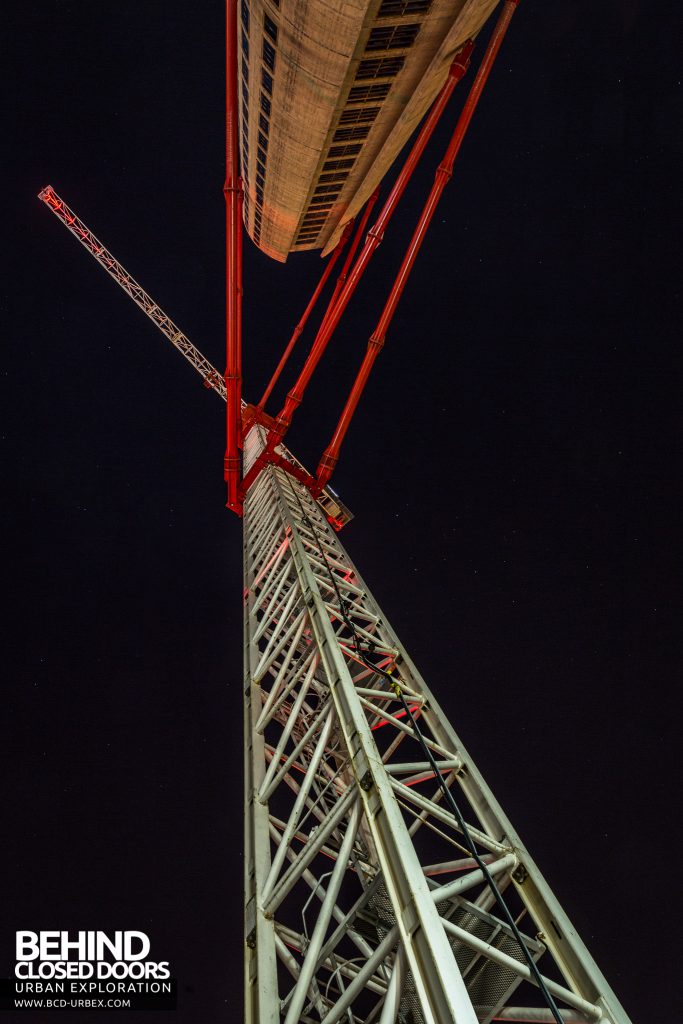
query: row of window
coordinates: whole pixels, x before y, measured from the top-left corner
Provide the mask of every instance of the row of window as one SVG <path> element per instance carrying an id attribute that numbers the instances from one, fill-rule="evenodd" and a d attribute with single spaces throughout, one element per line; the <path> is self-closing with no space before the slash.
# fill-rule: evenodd
<path id="1" fill-rule="evenodd" d="M 241 32 L 241 48 L 242 52 L 241 69 L 241 124 L 242 128 L 241 135 L 241 164 L 243 168 L 247 168 L 249 159 L 248 120 L 249 94 L 249 74 L 248 61 L 249 45 L 248 40 L 250 25 L 250 12 L 247 0 L 241 0 L 240 10 Z M 244 204 L 245 216 L 248 222 L 250 201 L 248 191 L 244 192 Z"/>
<path id="2" fill-rule="evenodd" d="M 351 89 L 347 99 L 347 105 L 341 114 L 333 139 L 311 200 L 297 235 L 296 244 L 304 245 L 315 242 L 338 198 L 366 138 L 396 77 L 405 65 L 405 55 L 365 56 L 374 53 L 410 48 L 414 43 L 421 26 L 421 21 L 404 24 L 375 26 L 371 31 Z M 433 0 L 383 0 L 378 17 L 399 17 L 427 13 Z M 372 106 L 351 106 L 360 103 L 372 103 Z"/>
<path id="3" fill-rule="evenodd" d="M 256 134 L 257 149 L 255 167 L 254 241 L 259 244 L 261 235 L 266 171 L 272 106 L 273 80 L 277 56 L 278 26 L 268 14 L 264 13 L 260 74 L 259 99 L 258 124 Z M 241 0 L 242 95 L 242 166 L 246 168 L 249 164 L 249 38 L 250 14 L 247 0 Z M 245 194 L 245 210 L 248 220 L 249 212 L 249 195 Z M 275 6 L 279 8 L 279 0 L 273 0 Z"/>

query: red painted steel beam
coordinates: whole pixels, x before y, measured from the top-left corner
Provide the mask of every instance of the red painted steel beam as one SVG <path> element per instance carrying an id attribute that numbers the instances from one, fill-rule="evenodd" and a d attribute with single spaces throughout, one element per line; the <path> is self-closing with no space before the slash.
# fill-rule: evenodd
<path id="1" fill-rule="evenodd" d="M 339 293 L 347 278 L 349 269 L 354 257 L 360 241 L 365 231 L 368 220 L 379 196 L 379 188 L 377 188 L 370 197 L 367 203 L 352 243 L 337 281 L 326 311 L 320 326 L 319 332 L 323 329 L 326 322 L 337 301 Z"/>
<path id="2" fill-rule="evenodd" d="M 289 427 L 293 415 L 303 398 L 305 390 L 348 303 L 374 252 L 381 241 L 387 226 L 456 85 L 466 71 L 473 44 L 469 39 L 455 56 L 446 80 L 419 132 L 416 140 L 386 200 L 378 219 L 369 232 L 357 261 L 341 290 L 337 301 L 317 337 L 296 383 L 288 395 L 285 403 L 277 418 L 276 433 L 278 438 L 283 437 Z M 271 436 L 269 442 L 271 446 L 278 442 Z"/>
<path id="3" fill-rule="evenodd" d="M 375 330 L 369 340 L 366 353 L 332 438 L 320 461 L 317 472 L 318 483 L 322 488 L 327 484 L 337 463 L 341 446 L 375 361 L 383 347 L 388 329 L 441 196 L 452 175 L 454 163 L 470 122 L 519 0 L 505 0 L 503 7 L 441 163 L 437 169 L 434 182 Z"/>
<path id="4" fill-rule="evenodd" d="M 330 303 L 311 350 L 297 382 L 288 395 L 284 406 L 269 433 L 266 445 L 242 481 L 238 495 L 242 500 L 261 471 L 273 459 L 275 447 L 286 433 L 295 410 L 301 402 L 305 388 L 317 365 L 348 302 L 372 255 L 382 239 L 387 225 L 458 81 L 462 78 L 468 68 L 473 42 L 469 39 L 460 49 L 453 60 L 448 76 L 422 127 L 407 159 L 387 199 L 376 223 L 369 232 L 362 250 L 349 276 L 343 284 L 334 307 Z"/>
<path id="5" fill-rule="evenodd" d="M 279 466 L 309 489 L 315 498 L 320 497 L 320 488 L 318 487 L 316 479 L 304 470 L 275 452 L 271 459 L 273 465 Z"/>
<path id="6" fill-rule="evenodd" d="M 319 282 L 310 300 L 287 345 L 275 371 L 258 404 L 258 409 L 262 411 L 285 366 L 294 347 L 299 338 L 316 303 L 349 237 L 353 227 L 353 221 L 350 221 L 343 233 L 340 240 L 328 260 Z"/>
<path id="7" fill-rule="evenodd" d="M 238 164 L 237 45 L 237 0 L 226 0 L 226 175 L 224 187 L 226 206 L 226 367 L 225 374 L 226 396 L 226 447 L 224 459 L 224 476 L 227 486 L 227 507 L 241 515 L 239 488 L 241 465 L 239 449 L 241 437 L 241 394 L 242 372 L 241 347 L 241 308 L 242 274 L 241 211 L 243 196 Z"/>

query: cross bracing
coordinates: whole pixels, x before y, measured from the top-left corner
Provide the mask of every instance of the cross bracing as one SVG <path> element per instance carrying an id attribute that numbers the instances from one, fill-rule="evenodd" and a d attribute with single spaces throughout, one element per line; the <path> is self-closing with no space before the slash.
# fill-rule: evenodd
<path id="1" fill-rule="evenodd" d="M 244 519 L 246 824 L 245 895 L 247 1020 L 253 1024 L 338 1021 L 419 1024 L 471 1024 L 496 1020 L 552 1021 L 521 949 L 469 849 L 459 821 L 444 804 L 442 791 L 385 672 L 391 669 L 440 772 L 455 795 L 477 853 L 502 891 L 524 940 L 567 1024 L 627 1024 L 628 1019 L 587 951 L 308 490 L 277 465 L 262 471 L 247 494 Z M 266 433 L 257 425 L 245 441 L 245 472 L 262 449 Z"/>

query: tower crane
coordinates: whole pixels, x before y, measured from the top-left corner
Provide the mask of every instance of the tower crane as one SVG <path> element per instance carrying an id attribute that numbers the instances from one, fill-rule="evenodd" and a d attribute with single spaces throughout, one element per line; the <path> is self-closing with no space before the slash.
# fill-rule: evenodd
<path id="1" fill-rule="evenodd" d="M 45 187 L 39 197 L 156 325 L 227 405 L 225 473 L 229 507 L 242 516 L 244 536 L 244 911 L 245 1019 L 248 1024 L 398 1024 L 489 1024 L 500 1021 L 570 1024 L 630 1024 L 630 1020 L 427 684 L 415 666 L 337 535 L 349 514 L 327 486 L 341 444 L 442 191 L 519 0 L 504 1 L 435 181 L 331 443 L 313 478 L 285 447 L 282 440 L 328 342 L 403 193 L 455 86 L 466 74 L 474 44 L 469 35 L 448 49 L 441 87 L 356 261 L 328 307 L 305 365 L 279 416 L 241 401 L 241 233 L 245 196 L 238 158 L 238 29 L 242 54 L 257 53 L 258 82 L 243 63 L 241 95 L 260 95 L 259 148 L 265 155 L 277 90 L 278 42 L 288 29 L 278 2 L 264 11 L 254 2 L 227 0 L 226 178 L 227 274 L 226 374 L 217 371 L 53 190 Z M 368 5 L 368 18 L 383 21 L 363 36 L 368 56 L 356 69 L 394 66 L 375 52 L 421 27 L 384 24 L 414 10 L 426 15 L 431 3 Z M 297 236 L 302 244 L 315 238 L 332 210 L 337 167 L 324 174 Z M 370 114 L 348 109 L 339 143 L 363 137 Z M 263 214 L 264 184 L 259 184 L 249 219 L 255 238 L 270 213 Z M 436 686 L 453 686 L 453 671 L 445 656 Z M 251 155 L 261 183 L 268 169 L 257 153 Z M 561 841 L 583 842 L 576 829 Z M 492 9 L 473 0 L 463 7 Z M 249 133 L 241 135 L 244 160 Z"/>

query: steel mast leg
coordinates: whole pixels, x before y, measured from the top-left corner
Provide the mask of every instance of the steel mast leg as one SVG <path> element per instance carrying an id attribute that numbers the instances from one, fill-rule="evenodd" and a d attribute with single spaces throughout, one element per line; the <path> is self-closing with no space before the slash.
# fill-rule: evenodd
<path id="1" fill-rule="evenodd" d="M 354 224 L 350 221 L 339 242 L 328 259 L 318 284 L 300 320 L 296 326 L 272 377 L 265 390 L 258 404 L 258 409 L 262 411 L 289 358 L 328 279 L 345 245 Z"/>
<path id="2" fill-rule="evenodd" d="M 469 39 L 455 55 L 447 77 L 422 126 L 403 166 L 383 206 L 377 221 L 369 231 L 359 256 L 340 290 L 334 304 L 330 303 L 309 354 L 299 375 L 272 427 L 265 448 L 244 478 L 239 493 L 240 499 L 246 494 L 265 465 L 271 462 L 274 450 L 287 433 L 294 413 L 303 400 L 305 390 L 356 288 L 384 234 L 385 230 L 430 139 L 454 89 L 467 70 L 473 43 Z M 368 208 L 375 201 L 372 196 Z"/>
<path id="3" fill-rule="evenodd" d="M 286 433 L 296 408 L 301 404 L 305 390 L 350 299 L 374 252 L 380 243 L 386 228 L 456 85 L 466 72 L 473 43 L 469 41 L 463 45 L 453 61 L 447 79 L 426 118 L 392 189 L 384 204 L 377 221 L 370 230 L 360 254 L 340 292 L 334 307 L 330 312 L 298 378 L 278 416 L 277 434 L 281 437 Z"/>
<path id="4" fill-rule="evenodd" d="M 318 483 L 321 487 L 327 484 L 337 463 L 341 446 L 375 361 L 383 347 L 387 332 L 442 193 L 452 174 L 454 162 L 519 0 L 506 0 L 458 120 L 445 155 L 437 170 L 434 182 L 376 328 L 369 340 L 366 353 L 332 438 L 319 463 L 317 474 Z"/>
<path id="5" fill-rule="evenodd" d="M 237 0 L 226 0 L 226 175 L 224 189 L 226 205 L 226 367 L 225 376 L 226 398 L 226 447 L 224 461 L 224 476 L 227 486 L 227 507 L 241 514 L 241 504 L 238 493 L 240 479 L 241 401 L 242 368 L 241 349 L 241 325 L 240 321 L 242 285 L 241 248 L 241 228 L 242 184 L 239 176 L 237 134 Z"/>
<path id="6" fill-rule="evenodd" d="M 337 302 L 338 297 L 348 277 L 348 273 L 360 241 L 363 237 L 370 216 L 379 196 L 379 186 L 369 198 L 364 209 L 350 248 L 335 286 L 319 329 L 319 333 L 323 330 Z"/>

